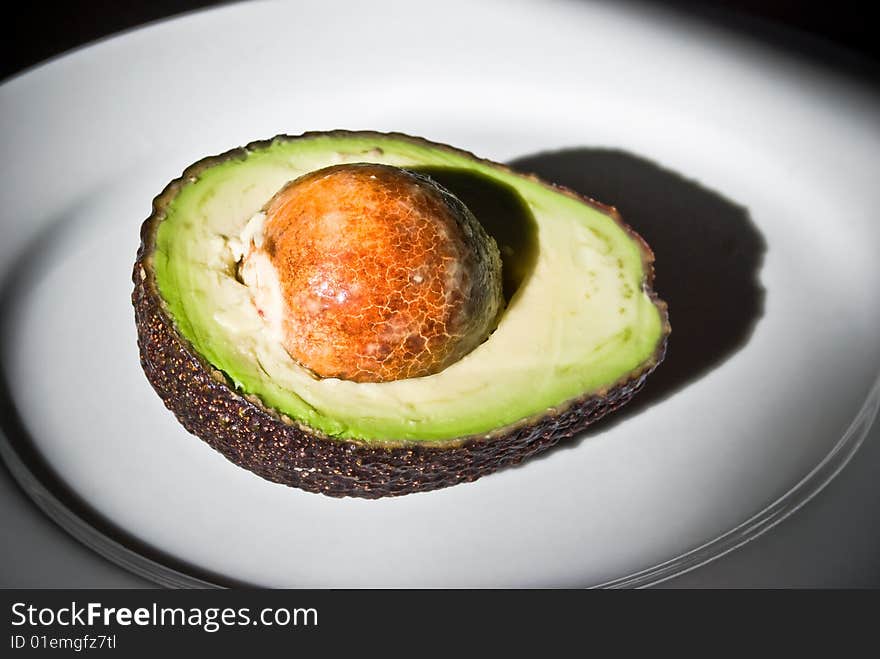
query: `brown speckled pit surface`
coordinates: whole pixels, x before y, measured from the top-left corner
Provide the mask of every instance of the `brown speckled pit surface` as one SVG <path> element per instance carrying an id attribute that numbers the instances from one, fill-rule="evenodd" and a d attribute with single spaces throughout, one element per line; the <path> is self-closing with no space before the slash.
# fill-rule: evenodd
<path id="1" fill-rule="evenodd" d="M 653 256 L 645 243 L 622 222 L 615 211 L 561 188 L 553 188 L 603 210 L 628 230 L 642 244 L 646 276 L 644 286 L 662 314 L 665 330 L 651 359 L 606 392 L 574 400 L 533 419 L 526 419 L 483 436 L 451 438 L 447 441 L 424 443 L 391 439 L 385 444 L 333 439 L 280 416 L 256 399 L 237 392 L 225 376 L 207 363 L 176 330 L 157 289 L 152 260 L 157 227 L 180 187 L 197 178 L 203 170 L 226 160 L 244 158 L 249 151 L 267 146 L 270 141 L 256 143 L 195 163 L 154 200 L 153 213 L 142 225 L 142 241 L 133 270 L 134 290 L 132 294 L 142 366 L 153 387 L 184 427 L 235 463 L 271 481 L 332 496 L 382 497 L 435 489 L 469 481 L 532 456 L 577 433 L 595 421 L 626 403 L 643 385 L 648 375 L 663 360 L 669 328 L 665 305 L 651 291 Z M 332 136 L 369 136 L 407 140 L 473 157 L 453 148 L 398 134 L 335 131 Z M 307 133 L 299 137 L 279 136 L 277 140 L 306 139 L 320 134 Z"/>
<path id="2" fill-rule="evenodd" d="M 262 249 L 277 272 L 285 303 L 282 342 L 289 354 L 318 375 L 364 382 L 380 382 L 432 375 L 462 358 L 490 334 L 502 304 L 500 255 L 495 244 L 469 210 L 459 200 L 425 176 L 385 165 L 356 164 L 331 166 L 305 175 L 281 189 L 267 206 Z"/>

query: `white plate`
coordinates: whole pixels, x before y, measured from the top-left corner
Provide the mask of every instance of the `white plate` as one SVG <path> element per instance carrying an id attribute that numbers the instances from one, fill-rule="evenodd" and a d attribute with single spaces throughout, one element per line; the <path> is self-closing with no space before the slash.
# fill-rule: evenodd
<path id="1" fill-rule="evenodd" d="M 880 365 L 880 266 L 876 154 L 880 152 L 880 99 L 859 87 L 776 53 L 636 5 L 510 2 L 323 2 L 237 4 L 140 29 L 58 59 L 0 86 L 0 148 L 7 164 L 0 182 L 0 282 L 2 373 L 7 389 L 4 456 L 18 478 L 51 516 L 104 554 L 163 583 L 244 583 L 272 586 L 542 586 L 651 583 L 710 559 L 767 529 L 817 491 L 854 452 L 876 414 Z M 673 328 L 668 359 L 632 406 L 583 436 L 521 466 L 446 490 L 379 501 L 336 500 L 274 485 L 232 465 L 180 428 L 148 385 L 138 364 L 129 279 L 140 227 L 154 195 L 192 160 L 274 134 L 338 128 L 402 130 L 534 170 L 615 205 L 657 248 L 657 290 L 669 301 Z"/>

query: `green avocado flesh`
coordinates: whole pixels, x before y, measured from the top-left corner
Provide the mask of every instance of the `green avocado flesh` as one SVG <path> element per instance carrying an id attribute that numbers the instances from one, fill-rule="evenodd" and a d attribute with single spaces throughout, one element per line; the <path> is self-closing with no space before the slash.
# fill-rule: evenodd
<path id="1" fill-rule="evenodd" d="M 213 166 L 183 184 L 158 227 L 153 263 L 160 296 L 179 333 L 215 368 L 225 373 L 241 393 L 257 396 L 264 405 L 329 436 L 370 441 L 433 441 L 486 434 L 592 394 L 600 394 L 652 362 L 664 334 L 664 318 L 644 288 L 645 250 L 627 230 L 602 210 L 539 182 L 454 150 L 397 135 L 331 133 L 294 139 L 278 139 Z M 236 259 L 229 243 L 236 241 L 250 218 L 288 181 L 313 170 L 345 162 L 381 163 L 423 171 L 457 195 L 497 241 L 502 255 L 506 308 L 496 329 L 486 341 L 447 369 L 430 376 L 380 383 L 364 383 L 318 378 L 292 360 L 280 344 L 271 339 L 251 300 L 249 289 L 236 278 Z"/>

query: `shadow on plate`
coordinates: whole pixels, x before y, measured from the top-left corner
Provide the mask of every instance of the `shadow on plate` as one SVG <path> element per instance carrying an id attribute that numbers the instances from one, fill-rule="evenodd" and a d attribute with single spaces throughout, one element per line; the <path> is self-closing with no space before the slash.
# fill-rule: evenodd
<path id="1" fill-rule="evenodd" d="M 758 279 L 767 244 L 752 222 L 746 208 L 695 182 L 636 155 L 617 150 L 576 148 L 522 157 L 509 164 L 517 170 L 531 173 L 617 208 L 626 222 L 648 241 L 656 256 L 654 289 L 668 304 L 672 330 L 665 360 L 649 378 L 643 390 L 627 405 L 596 423 L 584 436 L 606 429 L 631 416 L 640 413 L 713 370 L 746 344 L 763 312 L 765 292 Z M 572 447 L 580 442 L 576 440 L 558 445 Z"/>

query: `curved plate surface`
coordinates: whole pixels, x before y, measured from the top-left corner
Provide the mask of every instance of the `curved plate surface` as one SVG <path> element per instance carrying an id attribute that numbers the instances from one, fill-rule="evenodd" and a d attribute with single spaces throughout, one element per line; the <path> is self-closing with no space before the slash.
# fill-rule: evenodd
<path id="1" fill-rule="evenodd" d="M 184 17 L 112 38 L 30 71 L 0 86 L 0 145 L 10 166 L 0 181 L 0 289 L 5 458 L 28 491 L 69 531 L 130 568 L 168 584 L 241 583 L 270 586 L 531 586 L 640 585 L 670 576 L 728 550 L 792 511 L 841 468 L 876 416 L 880 318 L 876 162 L 880 144 L 878 96 L 806 64 L 636 5 L 509 2 L 386 3 L 376 6 L 334 0 L 318 3 L 245 3 Z M 657 292 L 669 302 L 673 329 L 668 356 L 637 401 L 587 434 L 525 464 L 455 488 L 389 500 L 335 500 L 274 485 L 234 466 L 180 428 L 148 385 L 138 363 L 129 281 L 141 221 L 164 184 L 200 157 L 279 133 L 336 128 L 400 131 L 447 143 L 532 171 L 617 207 L 656 249 Z"/>

